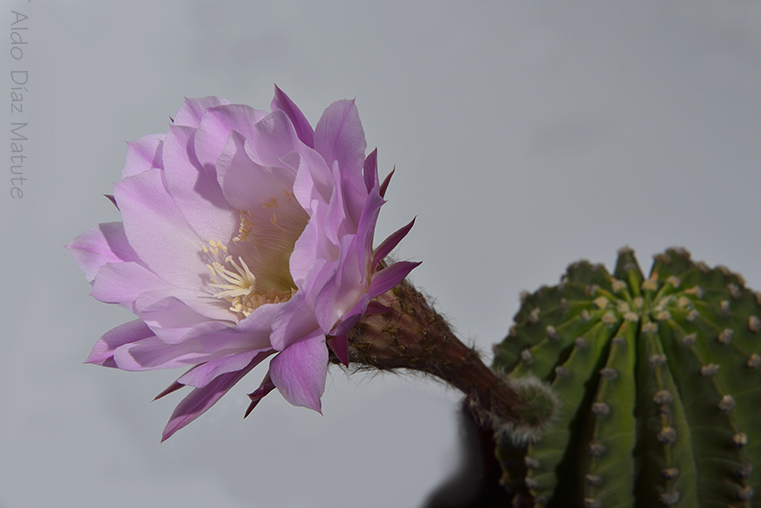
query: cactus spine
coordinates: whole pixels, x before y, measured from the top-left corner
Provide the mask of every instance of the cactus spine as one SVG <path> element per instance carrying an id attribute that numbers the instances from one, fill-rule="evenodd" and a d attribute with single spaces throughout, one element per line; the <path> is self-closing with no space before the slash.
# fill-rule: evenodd
<path id="1" fill-rule="evenodd" d="M 508 337 L 496 347 L 494 367 L 516 380 L 531 375 L 550 384 L 560 403 L 553 425 L 525 446 L 500 438 L 497 453 L 504 470 L 503 482 L 515 493 L 514 504 L 556 507 L 582 507 L 595 508 L 671 506 L 688 507 L 753 507 L 753 492 L 761 488 L 761 295 L 745 288 L 743 279 L 722 266 L 712 269 L 703 263 L 694 263 L 684 249 L 672 249 L 657 255 L 649 277 L 645 280 L 631 249 L 621 249 L 613 276 L 602 266 L 583 261 L 571 265 L 558 286 L 540 288 L 535 294 L 525 295 Z"/>

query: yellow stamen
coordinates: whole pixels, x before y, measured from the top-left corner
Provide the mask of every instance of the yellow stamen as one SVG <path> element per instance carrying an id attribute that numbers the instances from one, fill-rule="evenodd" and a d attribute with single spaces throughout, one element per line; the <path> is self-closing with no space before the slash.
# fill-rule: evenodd
<path id="1" fill-rule="evenodd" d="M 219 262 L 214 262 L 211 267 L 214 276 L 221 278 L 230 283 L 224 284 L 212 283 L 208 285 L 224 290 L 213 295 L 218 298 L 235 297 L 248 295 L 255 291 L 256 278 L 241 257 L 238 258 L 241 264 L 240 266 L 229 256 L 224 260 L 229 263 L 236 269 L 238 274 L 226 268 Z"/>
<path id="2" fill-rule="evenodd" d="M 250 211 L 246 210 L 240 212 L 240 223 L 238 236 L 234 237 L 232 241 L 237 242 L 246 241 L 248 237 L 251 233 L 254 225 Z"/>
<path id="3" fill-rule="evenodd" d="M 244 296 L 236 296 L 230 300 L 231 306 L 229 309 L 234 312 L 238 312 L 246 316 L 250 315 L 255 309 L 262 305 L 273 303 L 279 303 L 287 301 L 296 293 L 296 289 L 291 289 L 288 291 L 278 291 L 273 288 L 265 294 L 252 293 Z"/>

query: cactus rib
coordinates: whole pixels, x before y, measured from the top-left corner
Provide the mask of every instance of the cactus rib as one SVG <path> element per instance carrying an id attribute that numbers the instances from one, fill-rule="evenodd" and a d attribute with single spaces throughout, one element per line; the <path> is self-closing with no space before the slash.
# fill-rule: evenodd
<path id="1" fill-rule="evenodd" d="M 670 249 L 656 256 L 649 276 L 644 278 L 631 248 L 621 250 L 612 276 L 603 266 L 583 261 L 570 265 L 559 285 L 524 294 L 510 334 L 496 349 L 494 366 L 516 380 L 530 375 L 550 383 L 561 404 L 552 426 L 524 444 L 501 439 L 496 453 L 503 465 L 504 479 L 520 495 L 532 497 L 535 506 L 647 507 L 652 506 L 711 507 L 752 507 L 754 492 L 761 488 L 761 427 L 755 410 L 761 407 L 761 295 L 746 288 L 743 278 L 721 266 L 715 268 L 693 262 L 685 249 Z"/>

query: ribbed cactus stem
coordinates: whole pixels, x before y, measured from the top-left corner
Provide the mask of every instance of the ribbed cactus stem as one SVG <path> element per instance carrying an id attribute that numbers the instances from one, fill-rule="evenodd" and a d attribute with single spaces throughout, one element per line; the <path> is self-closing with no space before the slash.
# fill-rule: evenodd
<path id="1" fill-rule="evenodd" d="M 445 319 L 430 306 L 423 295 L 405 280 L 404 281 L 391 291 L 379 297 L 377 301 L 389 308 L 388 312 L 367 316 L 349 332 L 350 361 L 381 370 L 408 369 L 434 375 L 464 393 L 476 417 L 483 423 L 489 423 L 496 426 L 522 421 L 519 409 L 525 402 L 504 377 L 497 374 L 483 363 L 477 351 L 467 346 L 455 336 Z"/>
<path id="2" fill-rule="evenodd" d="M 511 379 L 539 379 L 549 383 L 562 404 L 552 426 L 536 441 L 523 448 L 504 440 L 497 451 L 504 473 L 503 481 L 514 494 L 514 502 L 557 508 L 582 506 L 602 508 L 699 507 L 708 506 L 744 508 L 761 505 L 753 496 L 761 487 L 761 436 L 758 413 L 761 406 L 761 294 L 748 290 L 742 277 L 721 266 L 714 268 L 692 261 L 687 250 L 675 248 L 657 255 L 649 276 L 645 279 L 631 249 L 621 249 L 613 274 L 600 265 L 581 262 L 572 264 L 558 285 L 525 294 L 509 336 L 496 348 L 495 367 L 506 371 Z"/>

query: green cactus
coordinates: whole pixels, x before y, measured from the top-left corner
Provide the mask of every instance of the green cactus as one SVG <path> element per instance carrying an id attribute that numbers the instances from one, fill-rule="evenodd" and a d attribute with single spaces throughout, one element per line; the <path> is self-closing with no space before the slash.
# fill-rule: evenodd
<path id="1" fill-rule="evenodd" d="M 631 249 L 621 249 L 613 276 L 602 266 L 583 261 L 571 265 L 558 286 L 540 288 L 535 294 L 525 295 L 507 339 L 495 347 L 494 368 L 516 379 L 532 375 L 550 384 L 561 404 L 551 426 L 529 441 L 499 439 L 497 454 L 504 473 L 502 480 L 515 495 L 514 505 L 561 507 L 750 507 L 761 482 L 761 296 L 745 288 L 743 278 L 721 266 L 711 270 L 705 263 L 693 263 L 685 249 L 672 249 L 657 255 L 649 278 L 645 280 Z"/>

